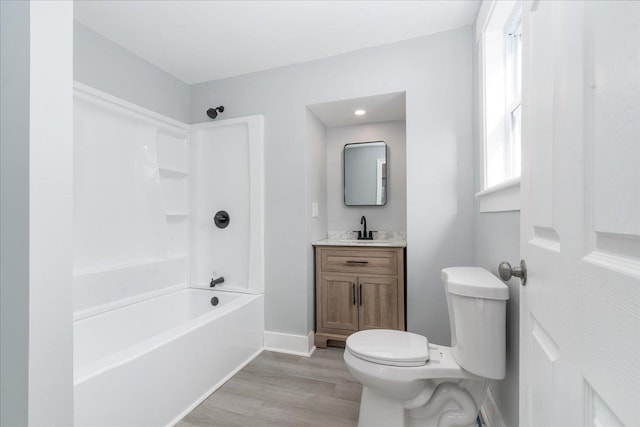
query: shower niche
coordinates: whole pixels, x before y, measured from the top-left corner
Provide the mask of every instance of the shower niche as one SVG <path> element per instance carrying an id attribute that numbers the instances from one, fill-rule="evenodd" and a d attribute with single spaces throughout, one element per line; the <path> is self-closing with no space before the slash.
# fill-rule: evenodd
<path id="1" fill-rule="evenodd" d="M 189 197 L 188 193 L 189 179 L 188 138 L 168 132 L 158 131 L 157 137 L 158 151 L 158 168 L 165 212 L 167 231 L 167 252 L 169 257 L 187 257 L 189 252 L 188 236 L 189 230 Z"/>

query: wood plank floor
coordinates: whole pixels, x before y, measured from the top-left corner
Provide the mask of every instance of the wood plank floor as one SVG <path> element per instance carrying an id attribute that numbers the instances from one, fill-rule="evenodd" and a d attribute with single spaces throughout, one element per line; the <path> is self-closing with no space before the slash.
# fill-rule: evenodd
<path id="1" fill-rule="evenodd" d="M 179 422 L 176 427 L 236 426 L 240 427 L 267 426 L 356 426 L 362 387 L 349 373 L 343 359 L 343 349 L 335 348 L 317 349 L 310 358 L 265 351 L 240 371 L 231 379 Z"/>

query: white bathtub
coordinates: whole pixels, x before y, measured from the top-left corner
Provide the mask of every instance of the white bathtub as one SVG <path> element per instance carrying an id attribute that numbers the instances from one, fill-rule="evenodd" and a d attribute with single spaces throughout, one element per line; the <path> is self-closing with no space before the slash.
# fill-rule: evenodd
<path id="1" fill-rule="evenodd" d="M 74 418 L 76 426 L 164 426 L 174 424 L 242 367 L 260 353 L 263 347 L 264 318 L 263 311 L 263 296 L 219 291 L 184 289 L 74 322 Z M 220 301 L 214 308 L 210 301 L 215 295 Z"/>

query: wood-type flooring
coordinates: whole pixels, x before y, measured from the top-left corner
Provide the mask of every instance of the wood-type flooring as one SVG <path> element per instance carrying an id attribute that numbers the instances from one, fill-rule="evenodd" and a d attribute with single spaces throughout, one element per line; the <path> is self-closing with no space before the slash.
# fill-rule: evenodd
<path id="1" fill-rule="evenodd" d="M 222 426 L 254 427 L 318 426 L 329 427 L 356 426 L 357 423 L 362 387 L 350 374 L 343 359 L 343 349 L 338 348 L 317 349 L 311 357 L 305 357 L 265 351 L 246 366 L 178 423 L 176 427 L 201 427 Z"/>

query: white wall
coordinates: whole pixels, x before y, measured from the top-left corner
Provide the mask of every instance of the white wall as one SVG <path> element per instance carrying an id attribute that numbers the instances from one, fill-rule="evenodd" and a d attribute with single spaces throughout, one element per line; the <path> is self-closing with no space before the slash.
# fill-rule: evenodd
<path id="1" fill-rule="evenodd" d="M 361 229 L 360 218 L 364 214 L 367 219 L 367 228 L 371 230 L 405 232 L 406 228 L 406 121 L 391 121 L 387 122 L 364 124 L 360 125 L 328 128 L 326 137 L 327 165 L 326 173 L 327 181 L 327 227 L 329 231 L 351 231 Z M 348 142 L 386 141 L 387 145 L 387 205 L 378 207 L 348 206 L 344 205 L 343 189 L 344 185 L 343 170 L 343 148 Z"/>
<path id="2" fill-rule="evenodd" d="M 0 426 L 22 426 L 27 424 L 28 404 L 27 400 L 28 386 L 29 270 L 29 106 L 30 2 L 0 1 L 0 236 L 0 339 Z"/>
<path id="3" fill-rule="evenodd" d="M 74 21 L 74 76 L 75 80 L 123 99 L 185 123 L 189 123 L 190 109 L 190 87 L 181 81 L 107 39 L 101 35 Z"/>
<path id="4" fill-rule="evenodd" d="M 192 89 L 191 122 L 207 122 L 206 111 L 212 104 L 225 105 L 225 118 L 257 114 L 265 115 L 266 207 L 266 287 L 265 294 L 266 330 L 304 335 L 313 328 L 309 311 L 312 299 L 308 257 L 310 244 L 307 175 L 308 142 L 306 138 L 306 105 L 385 93 L 406 91 L 408 282 L 408 329 L 428 335 L 433 343 L 448 344 L 450 340 L 447 311 L 440 270 L 451 265 L 467 265 L 472 262 L 473 184 L 471 28 L 467 27 L 433 35 L 292 66 L 194 85 Z"/>

